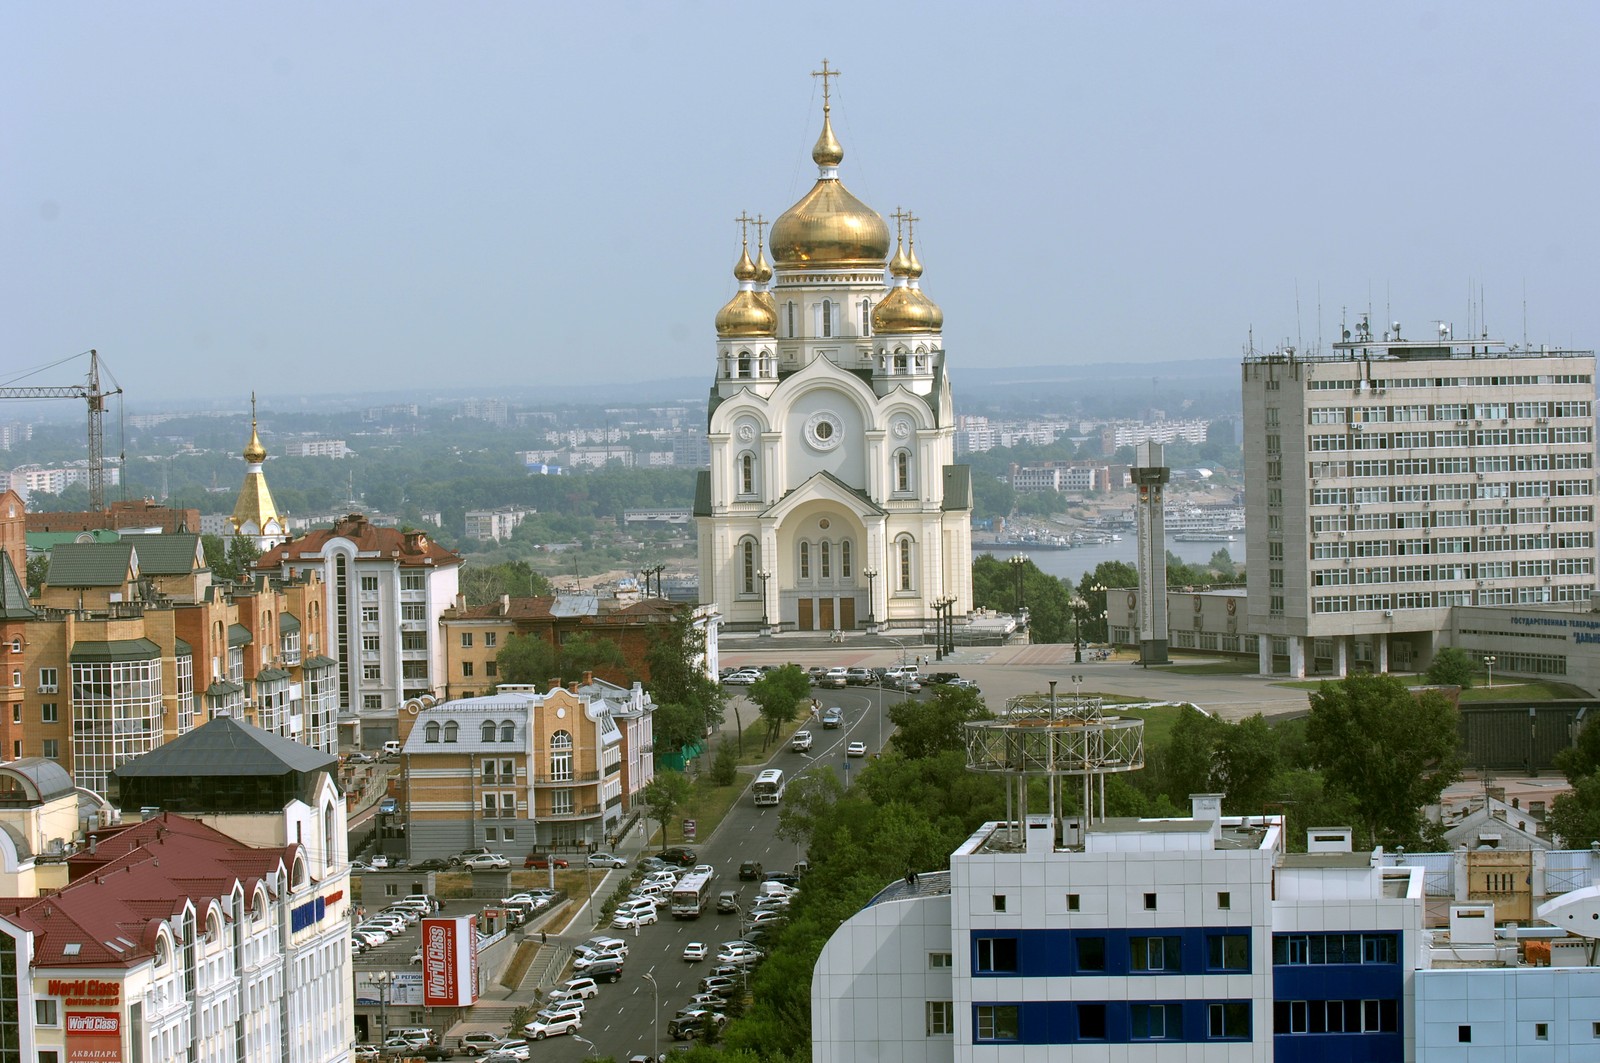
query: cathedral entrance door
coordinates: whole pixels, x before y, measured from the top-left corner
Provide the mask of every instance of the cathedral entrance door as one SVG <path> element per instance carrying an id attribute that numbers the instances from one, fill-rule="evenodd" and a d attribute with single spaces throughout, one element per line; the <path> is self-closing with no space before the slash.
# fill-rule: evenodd
<path id="1" fill-rule="evenodd" d="M 855 602 L 854 598 L 840 598 L 839 603 L 839 628 L 843 630 L 852 630 L 856 628 Z"/>
<path id="2" fill-rule="evenodd" d="M 815 630 L 813 619 L 814 600 L 808 597 L 802 597 L 797 600 L 797 629 L 803 631 Z"/>
<path id="3" fill-rule="evenodd" d="M 831 632 L 835 627 L 835 599 L 831 598 L 817 598 L 818 608 L 818 629 Z"/>

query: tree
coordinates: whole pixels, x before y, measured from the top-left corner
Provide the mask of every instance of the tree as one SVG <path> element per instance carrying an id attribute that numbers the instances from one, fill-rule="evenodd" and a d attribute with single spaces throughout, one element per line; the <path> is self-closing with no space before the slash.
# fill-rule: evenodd
<path id="1" fill-rule="evenodd" d="M 800 703 L 809 699 L 810 691 L 809 677 L 797 664 L 787 664 L 766 673 L 749 687 L 749 696 L 757 705 L 763 719 L 767 722 L 768 728 L 763 740 L 763 751 L 781 731 L 782 725 L 793 720 L 798 711 Z"/>
<path id="2" fill-rule="evenodd" d="M 916 759 L 931 757 L 943 752 L 965 750 L 964 723 L 992 717 L 977 690 L 939 685 L 931 696 L 921 700 L 904 698 L 889 710 L 889 717 L 896 729 L 890 740 L 895 750 L 907 758 Z"/>
<path id="3" fill-rule="evenodd" d="M 1098 564 L 1092 572 L 1086 573 L 1080 580 L 1076 595 L 1085 602 L 1086 608 L 1081 636 L 1089 643 L 1109 641 L 1107 618 L 1107 597 L 1112 589 L 1138 588 L 1139 580 L 1136 567 L 1122 561 L 1106 561 Z"/>
<path id="4" fill-rule="evenodd" d="M 617 643 L 613 639 L 581 632 L 567 639 L 562 645 L 558 659 L 558 674 L 564 682 L 579 681 L 585 673 L 599 674 L 603 671 L 611 671 L 618 681 L 622 678 L 620 672 L 627 667 L 626 659 Z"/>
<path id="5" fill-rule="evenodd" d="M 738 758 L 732 746 L 725 740 L 720 742 L 709 772 L 709 778 L 714 786 L 731 786 L 738 778 Z"/>
<path id="6" fill-rule="evenodd" d="M 780 810 L 776 836 L 799 845 L 807 845 L 814 834 L 833 812 L 844 793 L 842 782 L 830 766 L 817 765 L 801 773 L 788 783 Z"/>
<path id="7" fill-rule="evenodd" d="M 663 752 L 681 750 L 702 741 L 705 735 L 703 715 L 692 706 L 674 702 L 658 703 L 652 718 L 653 739 L 656 748 Z"/>
<path id="8" fill-rule="evenodd" d="M 704 627 L 696 623 L 690 610 L 683 610 L 668 623 L 653 625 L 645 658 L 649 671 L 651 696 L 658 706 L 675 705 L 686 707 L 700 717 L 700 731 L 719 728 L 724 720 L 729 693 L 717 680 L 706 673 L 706 637 Z"/>
<path id="9" fill-rule="evenodd" d="M 1600 724 L 1587 723 L 1578 733 L 1574 745 L 1557 753 L 1554 761 L 1572 785 L 1571 791 L 1557 796 L 1552 803 L 1549 819 L 1550 828 L 1568 848 L 1582 847 L 1600 839 Z"/>
<path id="10" fill-rule="evenodd" d="M 663 844 L 667 841 L 666 824 L 673 816 L 674 812 L 686 802 L 692 792 L 692 783 L 682 772 L 668 771 L 656 774 L 652 781 L 644 786 L 640 793 L 649 815 L 660 824 Z"/>
<path id="11" fill-rule="evenodd" d="M 496 654 L 497 668 L 501 683 L 510 684 L 542 685 L 558 675 L 556 650 L 547 641 L 533 634 L 520 635 L 512 634 Z"/>
<path id="12" fill-rule="evenodd" d="M 1472 658 L 1464 651 L 1456 647 L 1444 647 L 1437 652 L 1426 673 L 1426 678 L 1430 684 L 1445 686 L 1457 686 L 1464 690 L 1472 687 L 1474 666 Z"/>
<path id="13" fill-rule="evenodd" d="M 1312 708 L 1307 724 L 1307 748 L 1314 762 L 1322 770 L 1330 790 L 1349 798 L 1370 845 L 1415 845 L 1423 836 L 1422 806 L 1437 802 L 1442 789 L 1461 775 L 1457 712 L 1451 701 L 1435 690 L 1413 692 L 1397 677 L 1357 673 L 1339 682 L 1324 682 L 1310 698 Z"/>
<path id="14" fill-rule="evenodd" d="M 35 557 L 28 558 L 26 562 L 26 577 L 28 594 L 36 598 L 41 592 L 42 587 L 48 582 L 48 575 L 50 562 L 48 554 L 41 554 Z"/>
<path id="15" fill-rule="evenodd" d="M 1223 727 L 1217 747 L 1212 782 L 1225 796 L 1225 809 L 1239 814 L 1259 814 L 1274 796 L 1274 784 L 1280 770 L 1281 760 L 1276 737 L 1262 715 L 1258 713 Z"/>
<path id="16" fill-rule="evenodd" d="M 260 551 L 253 540 L 246 536 L 234 536 L 224 537 L 208 533 L 201 536 L 206 565 L 211 569 L 215 581 L 237 582 L 248 579 L 254 564 L 259 558 Z"/>
<path id="17" fill-rule="evenodd" d="M 460 590 L 469 605 L 486 605 L 499 600 L 502 596 L 517 597 L 532 597 L 547 596 L 553 593 L 550 581 L 544 576 L 534 572 L 526 560 L 515 560 L 492 565 L 464 564 L 460 572 Z"/>

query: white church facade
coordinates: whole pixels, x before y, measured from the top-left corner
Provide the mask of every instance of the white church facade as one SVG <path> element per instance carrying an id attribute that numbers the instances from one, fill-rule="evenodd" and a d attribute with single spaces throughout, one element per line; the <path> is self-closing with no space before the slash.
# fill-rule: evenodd
<path id="1" fill-rule="evenodd" d="M 716 602 L 732 630 L 844 631 L 926 627 L 942 607 L 964 616 L 972 607 L 969 467 L 954 463 L 955 420 L 942 340 L 943 313 L 920 289 L 913 216 L 896 212 L 899 229 L 892 259 L 888 223 L 844 188 L 837 174 L 844 152 L 832 132 L 824 63 L 824 123 L 812 156 L 820 172 L 814 187 L 770 226 L 771 266 L 760 244 L 755 262 L 744 249 L 734 270 L 740 288 L 717 315 L 717 372 L 709 403 L 710 470 L 700 473 L 695 505 L 702 600 Z"/>

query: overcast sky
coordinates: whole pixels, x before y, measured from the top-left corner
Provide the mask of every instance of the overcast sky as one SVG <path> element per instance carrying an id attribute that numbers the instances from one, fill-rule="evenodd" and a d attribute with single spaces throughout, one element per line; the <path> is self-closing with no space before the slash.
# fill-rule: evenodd
<path id="1" fill-rule="evenodd" d="M 1238 356 L 1253 326 L 1257 346 L 1333 339 L 1345 307 L 1424 335 L 1442 318 L 1463 334 L 1481 288 L 1489 332 L 1509 340 L 1594 348 L 1600 339 L 1597 275 L 1600 3 L 805 3 L 47 3 L 0 1 L 0 379 L 96 346 L 137 409 L 159 408 L 169 393 L 242 402 L 245 394 L 464 387 L 614 379 L 619 384 L 713 372 L 714 314 L 733 291 L 740 211 L 775 217 L 811 188 L 822 95 L 811 73 L 825 56 L 839 70 L 834 112 L 846 187 L 885 216 L 902 204 L 918 213 L 924 291 L 943 307 L 951 368 Z M 29 380 L 70 384 L 81 364 Z"/>

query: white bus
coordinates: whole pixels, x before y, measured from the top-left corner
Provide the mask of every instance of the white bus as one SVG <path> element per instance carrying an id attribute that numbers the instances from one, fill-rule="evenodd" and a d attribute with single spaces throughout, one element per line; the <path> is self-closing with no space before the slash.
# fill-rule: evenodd
<path id="1" fill-rule="evenodd" d="M 670 895 L 670 904 L 671 914 L 676 918 L 699 918 L 710 899 L 712 874 L 708 872 L 687 874 L 675 884 Z"/>
<path id="2" fill-rule="evenodd" d="M 784 771 L 777 769 L 766 769 L 759 773 L 753 785 L 754 804 L 758 806 L 775 806 L 781 803 L 785 787 Z"/>

